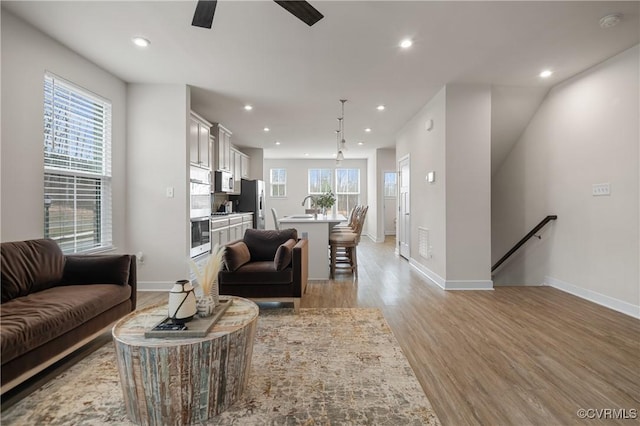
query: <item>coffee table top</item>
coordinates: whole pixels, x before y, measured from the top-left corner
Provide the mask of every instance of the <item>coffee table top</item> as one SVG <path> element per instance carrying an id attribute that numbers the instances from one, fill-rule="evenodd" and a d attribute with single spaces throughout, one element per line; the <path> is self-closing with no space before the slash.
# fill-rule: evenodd
<path id="1" fill-rule="evenodd" d="M 260 309 L 255 303 L 246 299 L 234 296 L 221 296 L 221 299 L 233 299 L 233 303 L 205 337 L 199 337 L 145 338 L 144 333 L 148 330 L 167 317 L 168 309 L 167 303 L 156 304 L 133 312 L 124 317 L 116 323 L 112 329 L 112 335 L 115 340 L 130 346 L 159 347 L 188 345 L 208 340 L 214 340 L 220 337 L 245 327 L 257 318 Z"/>

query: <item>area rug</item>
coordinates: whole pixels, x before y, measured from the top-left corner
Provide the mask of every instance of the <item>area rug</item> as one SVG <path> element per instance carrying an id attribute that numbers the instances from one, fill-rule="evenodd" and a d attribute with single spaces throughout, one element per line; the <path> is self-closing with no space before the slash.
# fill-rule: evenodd
<path id="1" fill-rule="evenodd" d="M 242 398 L 232 407 L 206 424 L 215 425 L 436 425 L 440 423 L 379 309 L 301 309 L 297 315 L 290 309 L 260 310 L 249 385 Z M 108 343 L 12 407 L 2 413 L 2 425 L 130 425 L 125 412 L 112 343 Z"/>

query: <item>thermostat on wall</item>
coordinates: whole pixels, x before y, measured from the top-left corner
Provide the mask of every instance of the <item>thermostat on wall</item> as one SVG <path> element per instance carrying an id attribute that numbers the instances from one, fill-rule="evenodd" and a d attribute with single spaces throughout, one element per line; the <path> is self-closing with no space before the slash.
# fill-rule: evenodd
<path id="1" fill-rule="evenodd" d="M 433 129 L 433 125 L 434 125 L 433 119 L 428 119 L 425 124 L 425 127 L 427 131 L 431 131 Z"/>

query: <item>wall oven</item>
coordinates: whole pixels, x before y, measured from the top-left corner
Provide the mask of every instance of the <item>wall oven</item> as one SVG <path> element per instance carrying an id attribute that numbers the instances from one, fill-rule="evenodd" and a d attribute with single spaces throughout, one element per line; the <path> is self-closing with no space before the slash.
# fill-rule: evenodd
<path id="1" fill-rule="evenodd" d="M 192 258 L 208 252 L 211 250 L 211 232 L 210 217 L 196 218 L 191 218 L 191 242 L 190 255 Z"/>

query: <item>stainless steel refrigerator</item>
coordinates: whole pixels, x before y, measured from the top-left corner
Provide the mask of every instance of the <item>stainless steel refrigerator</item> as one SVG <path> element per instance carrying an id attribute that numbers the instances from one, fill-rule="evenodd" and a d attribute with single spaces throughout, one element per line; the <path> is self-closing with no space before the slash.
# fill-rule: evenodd
<path id="1" fill-rule="evenodd" d="M 253 218 L 253 224 L 255 229 L 265 229 L 265 183 L 261 180 L 251 180 L 241 179 L 241 195 L 230 195 L 229 200 L 233 202 L 234 210 L 238 212 L 250 212 L 254 213 Z"/>

